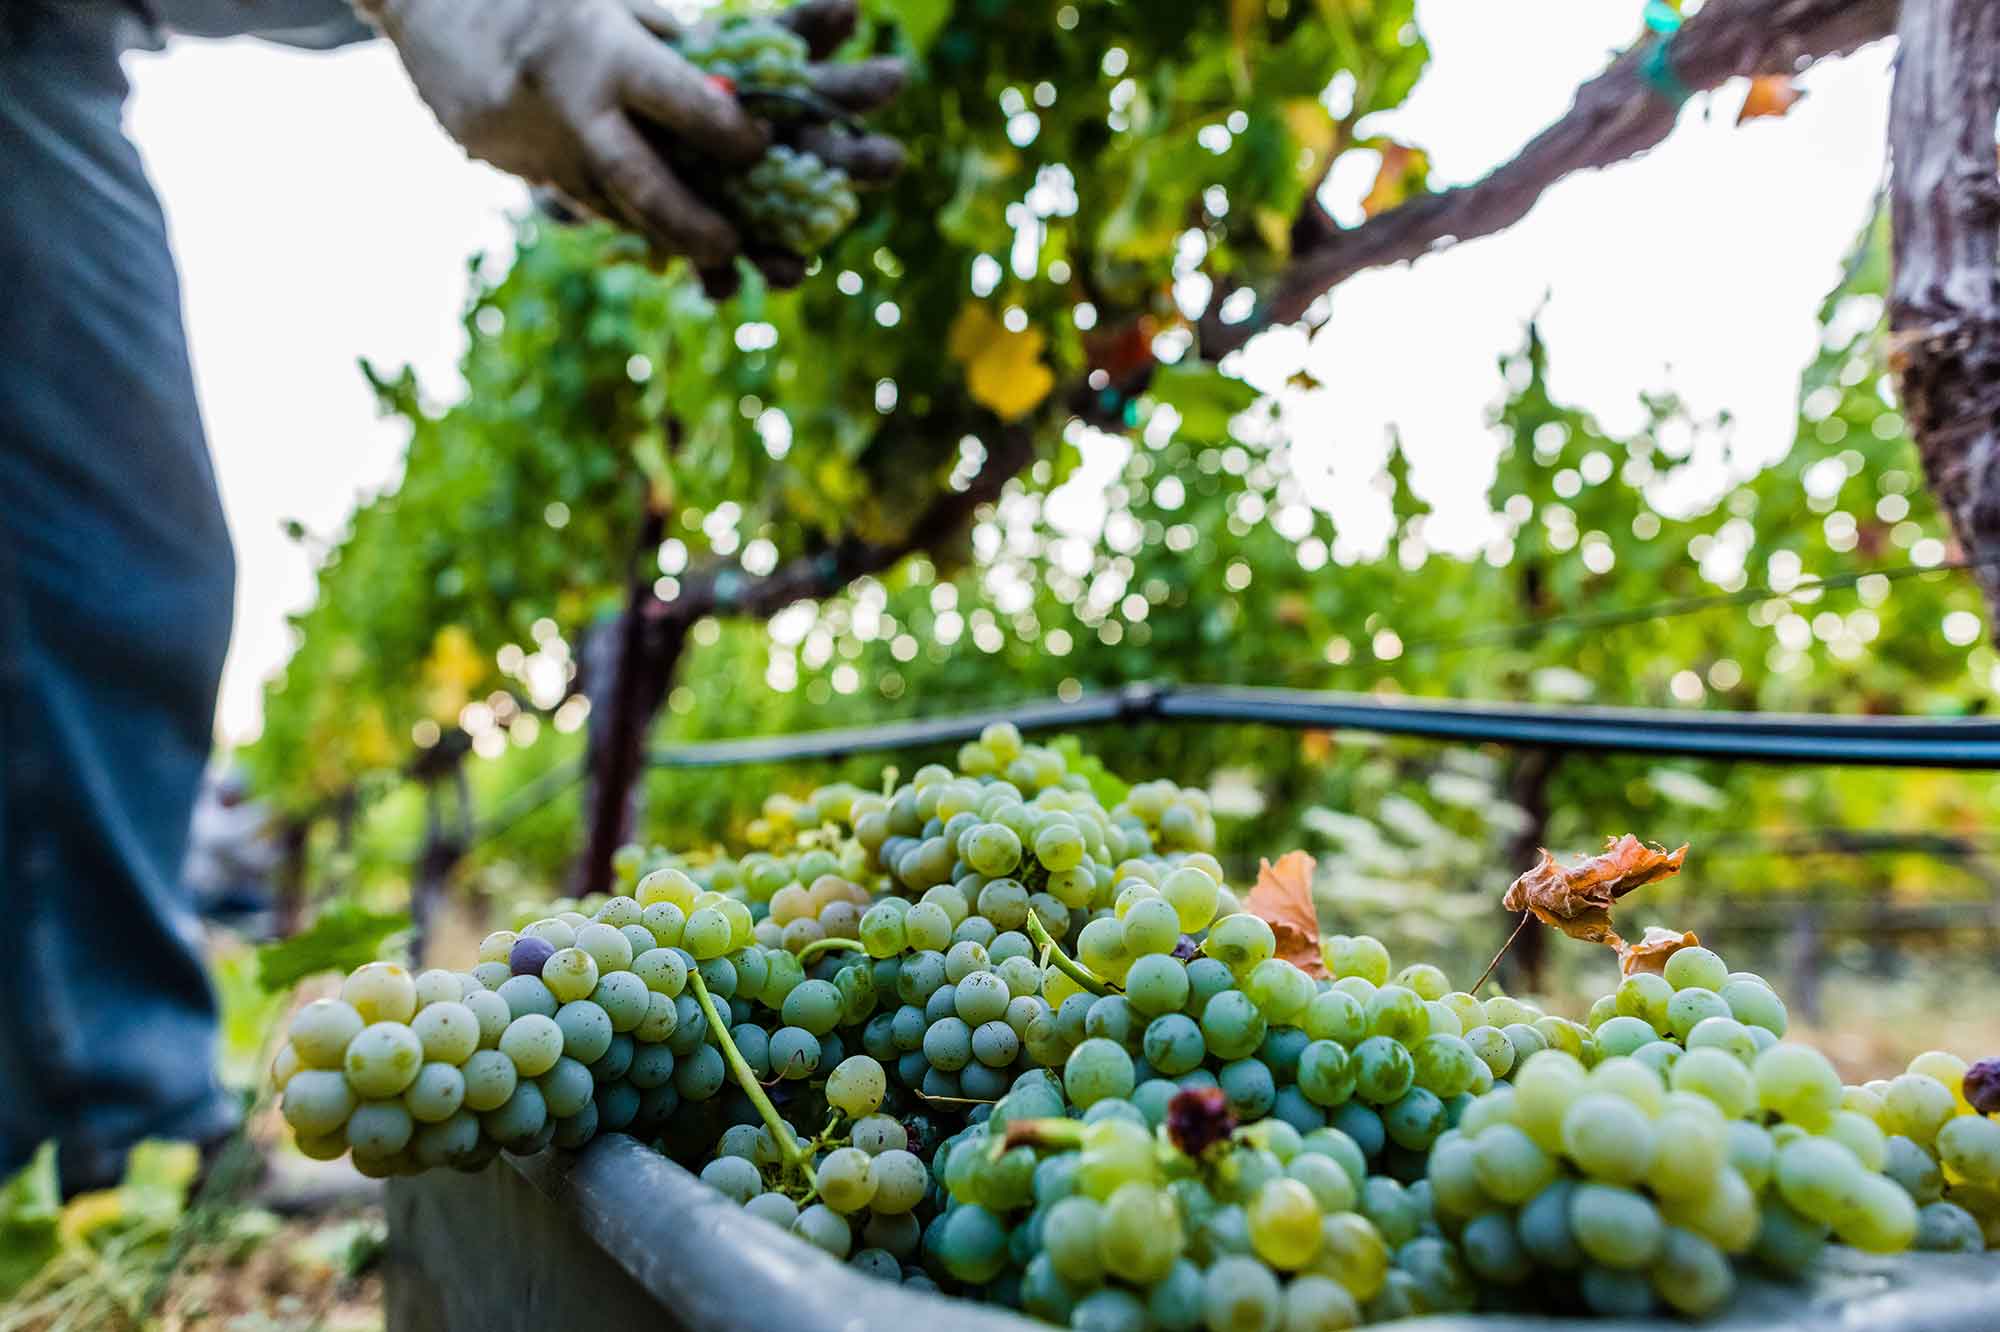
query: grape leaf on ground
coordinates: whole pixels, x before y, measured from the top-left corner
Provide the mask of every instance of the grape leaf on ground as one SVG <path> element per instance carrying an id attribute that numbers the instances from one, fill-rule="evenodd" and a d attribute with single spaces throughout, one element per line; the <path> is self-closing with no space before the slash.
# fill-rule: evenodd
<path id="1" fill-rule="evenodd" d="M 1277 941 L 1276 957 L 1291 962 L 1316 979 L 1328 976 L 1320 949 L 1316 908 L 1312 897 L 1312 872 L 1315 862 L 1306 852 L 1294 850 L 1274 863 L 1261 859 L 1258 878 L 1245 903 L 1246 910 L 1264 919 L 1271 926 Z"/>

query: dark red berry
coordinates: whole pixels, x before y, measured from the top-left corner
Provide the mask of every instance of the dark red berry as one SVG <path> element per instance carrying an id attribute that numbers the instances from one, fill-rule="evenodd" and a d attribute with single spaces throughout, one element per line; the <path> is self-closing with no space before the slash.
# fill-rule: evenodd
<path id="1" fill-rule="evenodd" d="M 547 940 L 534 936 L 526 936 L 517 941 L 510 952 L 509 963 L 512 974 L 539 976 L 544 966 L 556 950 Z"/>
<path id="2" fill-rule="evenodd" d="M 1228 1140 L 1237 1125 L 1236 1118 L 1229 1109 L 1226 1097 L 1219 1087 L 1194 1087 L 1177 1092 L 1168 1103 L 1167 1126 L 1169 1138 L 1180 1151 L 1189 1157 L 1198 1156 L 1214 1144 Z"/>
<path id="3" fill-rule="evenodd" d="M 704 77 L 709 86 L 716 91 L 732 97 L 736 94 L 737 86 L 734 80 L 726 76 L 717 74 L 709 74 Z"/>
<path id="4" fill-rule="evenodd" d="M 1172 953 L 1173 958 L 1182 961 L 1191 961 L 1199 955 L 1201 945 L 1191 936 L 1183 933 L 1177 941 Z"/>
<path id="5" fill-rule="evenodd" d="M 1966 1100 L 1975 1110 L 1988 1115 L 2000 1114 L 2000 1056 L 1986 1058 L 1970 1066 L 1963 1079 L 1963 1092 Z"/>

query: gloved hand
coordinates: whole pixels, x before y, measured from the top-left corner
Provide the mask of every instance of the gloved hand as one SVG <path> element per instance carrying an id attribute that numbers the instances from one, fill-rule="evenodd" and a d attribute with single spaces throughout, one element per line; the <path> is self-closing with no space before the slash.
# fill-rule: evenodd
<path id="1" fill-rule="evenodd" d="M 357 7 L 393 41 L 420 94 L 448 132 L 473 155 L 536 184 L 552 186 L 588 210 L 636 230 L 663 253 L 685 255 L 703 268 L 723 267 L 741 248 L 735 228 L 676 177 L 647 139 L 648 132 L 689 140 L 706 158 L 732 163 L 753 161 L 766 148 L 767 133 L 735 100 L 660 39 L 661 27 L 623 0 L 355 0 Z M 869 62 L 826 70 L 815 82 L 823 94 L 857 110 L 887 99 L 901 83 L 895 62 Z M 821 54 L 853 27 L 853 7 L 849 0 L 820 0 L 802 7 L 797 27 Z M 867 135 L 850 141 L 839 156 L 859 179 L 880 178 L 901 163 L 894 142 Z"/>

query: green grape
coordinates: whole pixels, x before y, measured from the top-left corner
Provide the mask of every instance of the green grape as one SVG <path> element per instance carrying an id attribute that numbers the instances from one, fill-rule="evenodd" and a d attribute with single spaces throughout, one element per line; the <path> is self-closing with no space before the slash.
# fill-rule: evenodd
<path id="1" fill-rule="evenodd" d="M 1447 1126 L 1447 1112 L 1443 1101 L 1432 1092 L 1422 1087 L 1413 1087 L 1402 1098 L 1384 1108 L 1382 1115 L 1384 1126 L 1389 1138 L 1399 1146 L 1414 1152 L 1426 1151 Z"/>
<path id="2" fill-rule="evenodd" d="M 1360 1043 L 1352 1052 L 1356 1073 L 1355 1090 L 1364 1100 L 1377 1105 L 1384 1105 L 1401 1098 L 1414 1083 L 1415 1065 L 1408 1049 L 1390 1036 L 1375 1035 Z M 1216 1043 L 1210 1039 L 1211 1050 Z"/>
<path id="3" fill-rule="evenodd" d="M 1163 876 L 1160 886 L 1161 897 L 1177 912 L 1181 931 L 1193 934 L 1208 928 L 1214 920 L 1220 899 L 1220 884 L 1206 870 L 1193 866 L 1183 865 Z"/>
<path id="4" fill-rule="evenodd" d="M 1359 1325 L 1362 1315 L 1353 1295 L 1337 1282 L 1329 1278 L 1308 1273 L 1297 1277 L 1284 1288 L 1280 1318 L 1281 1332 L 1336 1332 Z"/>
<path id="5" fill-rule="evenodd" d="M 1483 1128 L 1475 1140 L 1476 1153 L 1473 1162 L 1481 1187 L 1496 1201 L 1510 1205 L 1523 1203 L 1546 1187 L 1556 1176 L 1557 1163 L 1534 1139 L 1513 1124 L 1500 1123 Z"/>
<path id="6" fill-rule="evenodd" d="M 1649 1115 L 1628 1100 L 1609 1092 L 1591 1091 L 1579 1096 L 1570 1104 L 1562 1120 L 1562 1142 L 1564 1152 L 1587 1177 L 1607 1183 L 1627 1185 L 1644 1178 L 1654 1162 L 1657 1141 Z"/>
<path id="7" fill-rule="evenodd" d="M 1315 994 L 1299 1023 L 1312 1039 L 1334 1041 L 1350 1048 L 1368 1036 L 1366 1011 L 1359 1000 L 1342 991 L 1331 989 Z"/>
<path id="8" fill-rule="evenodd" d="M 1300 1054 L 1296 1075 L 1298 1088 L 1316 1105 L 1331 1107 L 1345 1103 L 1355 1091 L 1359 1075 L 1358 1061 L 1351 1058 L 1343 1046 L 1331 1040 L 1314 1040 Z M 1153 1060 L 1149 1043 L 1148 1058 L 1159 1068 L 1158 1060 Z"/>
<path id="9" fill-rule="evenodd" d="M 1194 1021 L 1183 1014 L 1169 1013 L 1153 1020 L 1145 1030 L 1142 1047 L 1145 1059 L 1155 1070 L 1175 1078 L 1199 1067 L 1207 1051 L 1201 1031 Z M 1135 966 L 1134 975 L 1138 974 L 1139 968 Z"/>
<path id="10" fill-rule="evenodd" d="M 1571 1228 L 1578 1246 L 1587 1258 L 1607 1268 L 1626 1270 L 1645 1268 L 1657 1258 L 1663 1239 L 1664 1226 L 1653 1203 L 1633 1190 L 1596 1183 L 1579 1183 L 1569 1201 Z"/>
<path id="11" fill-rule="evenodd" d="M 1278 1325 L 1283 1295 L 1276 1277 L 1261 1263 L 1246 1257 L 1231 1255 L 1222 1258 L 1208 1268 L 1204 1276 L 1204 1323 L 1210 1332 L 1268 1332 Z"/>
<path id="12" fill-rule="evenodd" d="M 1125 952 L 1135 959 L 1148 954 L 1170 954 L 1179 942 L 1181 931 L 1178 916 L 1172 906 L 1159 897 L 1150 897 L 1133 905 L 1120 921 Z"/>
<path id="13" fill-rule="evenodd" d="M 1297 1023 L 1316 994 L 1312 979 L 1292 963 L 1276 958 L 1270 958 L 1256 964 L 1250 971 L 1243 989 L 1271 1023 Z"/>
<path id="14" fill-rule="evenodd" d="M 358 1106 L 347 1121 L 346 1136 L 350 1151 L 357 1162 L 390 1157 L 401 1151 L 410 1142 L 415 1127 L 412 1118 L 402 1104 L 392 1101 L 367 1101 Z"/>
<path id="15" fill-rule="evenodd" d="M 357 1096 L 372 1099 L 393 1097 L 401 1094 L 415 1079 L 424 1061 L 423 1046 L 411 1028 L 398 1021 L 384 1020 L 370 1023 L 349 1042 L 344 1053 L 343 1066 L 345 1077 Z"/>
<path id="16" fill-rule="evenodd" d="M 1102 1204 L 1087 1197 L 1071 1196 L 1053 1203 L 1042 1220 L 1042 1244 L 1057 1275 L 1072 1285 L 1087 1288 L 1102 1280 L 1105 1270 L 1098 1243 L 1103 1209 Z"/>
<path id="17" fill-rule="evenodd" d="M 1079 1044 L 1065 1062 L 1063 1073 L 1064 1087 L 1071 1101 L 1083 1109 L 1103 1099 L 1122 1099 L 1131 1093 L 1135 1084 L 1135 1073 L 1131 1058 L 1121 1046 L 1104 1038 L 1092 1037 Z"/>
<path id="18" fill-rule="evenodd" d="M 1537 1193 L 1522 1206 L 1516 1218 L 1516 1227 L 1522 1246 L 1537 1264 L 1559 1270 L 1572 1270 L 1582 1265 L 1583 1253 L 1577 1243 L 1570 1216 L 1570 1205 L 1578 1184 L 1571 1179 L 1557 1179 Z"/>
<path id="19" fill-rule="evenodd" d="M 1754 1254 L 1763 1265 L 1787 1276 L 1795 1277 L 1803 1274 L 1817 1259 L 1825 1244 L 1830 1227 L 1806 1217 L 1795 1211 L 1782 1200 L 1772 1195 L 1763 1201 Z"/>
<path id="20" fill-rule="evenodd" d="M 791 1228 L 794 1233 L 807 1242 L 838 1259 L 845 1259 L 851 1250 L 853 1233 L 847 1220 L 831 1207 L 824 1204 L 816 1204 L 800 1211 Z"/>
<path id="21" fill-rule="evenodd" d="M 1322 1214 L 1351 1210 L 1355 1204 L 1358 1191 L 1344 1166 L 1330 1156 L 1314 1151 L 1300 1150 L 1285 1166 L 1285 1174 L 1307 1188 Z"/>
<path id="22" fill-rule="evenodd" d="M 1470 1220 L 1461 1233 L 1459 1241 L 1467 1265 L 1480 1279 L 1503 1285 L 1515 1285 L 1525 1280 L 1532 1274 L 1534 1262 L 1507 1213 L 1491 1210 Z"/>
<path id="23" fill-rule="evenodd" d="M 1600 1050 L 1606 1056 L 1630 1055 L 1639 1048 L 1657 1039 L 1657 1034 L 1652 1026 L 1641 1018 L 1617 1014 L 1606 1019 L 1593 1030 Z"/>
<path id="24" fill-rule="evenodd" d="M 1752 1066 L 1761 1106 L 1810 1131 L 1817 1131 L 1829 1124 L 1840 1103 L 1842 1089 L 1839 1077 L 1826 1057 L 1810 1047 L 1788 1043 L 1775 1045 L 1758 1055 Z"/>
<path id="25" fill-rule="evenodd" d="M 1227 966 L 1238 975 L 1246 975 L 1260 963 L 1275 956 L 1276 938 L 1270 925 L 1261 918 L 1252 914 L 1241 912 L 1215 920 L 1202 947 L 1203 952 Z"/>
<path id="26" fill-rule="evenodd" d="M 1918 1208 L 1916 1233 L 1911 1245 L 1919 1251 L 1983 1253 L 1986 1246 L 1980 1223 L 1970 1212 L 1950 1202 L 1933 1201 Z"/>
<path id="27" fill-rule="evenodd" d="M 289 1030 L 289 1040 L 303 1066 L 312 1069 L 337 1069 L 342 1067 L 347 1046 L 367 1025 L 362 1015 L 352 1004 L 336 999 L 318 999 L 302 1007 L 292 1019 Z"/>
<path id="28" fill-rule="evenodd" d="M 1128 1002 L 1139 1012 L 1149 1015 L 1174 1014 L 1186 1004 L 1189 991 L 1187 967 L 1168 954 L 1152 953 L 1136 958 L 1126 975 L 1125 992 Z"/>
<path id="29" fill-rule="evenodd" d="M 1916 1205 L 1906 1192 L 1886 1177 L 1864 1171 L 1860 1177 L 1855 1193 L 1834 1223 L 1835 1233 L 1844 1243 L 1867 1252 L 1894 1253 L 1909 1248 L 1917 1235 L 1918 1217 Z"/>
<path id="30" fill-rule="evenodd" d="M 1182 1252 L 1183 1238 L 1178 1212 L 1169 1193 L 1146 1182 L 1134 1181 L 1119 1186 L 1104 1203 L 1098 1226 L 1098 1245 L 1106 1270 L 1138 1285 L 1165 1278 Z"/>
<path id="31" fill-rule="evenodd" d="M 1759 1223 L 1757 1191 L 1748 1184 L 1740 1171 L 1732 1167 L 1717 1171 L 1704 1189 L 1663 1199 L 1661 1203 L 1663 1217 L 1671 1223 L 1697 1233 L 1727 1253 L 1735 1254 L 1747 1251 L 1756 1239 Z"/>
<path id="32" fill-rule="evenodd" d="M 1390 970 L 1390 958 L 1387 949 L 1377 940 L 1369 936 L 1332 936 L 1322 942 L 1323 959 L 1328 969 L 1335 978 L 1359 977 L 1378 987 L 1388 981 Z"/>
<path id="33" fill-rule="evenodd" d="M 1855 1112 L 1843 1110 L 1836 1113 L 1831 1124 L 1826 1131 L 1826 1136 L 1847 1146 L 1866 1170 L 1880 1173 L 1886 1163 L 1887 1150 L 1885 1134 L 1875 1122 Z"/>
<path id="34" fill-rule="evenodd" d="M 1883 1127 L 1887 1132 L 1908 1137 L 1920 1145 L 1929 1145 L 1957 1112 L 1956 1102 L 1949 1088 L 1927 1075 L 1906 1073 L 1891 1079 L 1883 1098 Z"/>
<path id="35" fill-rule="evenodd" d="M 1478 1058 L 1468 1043 L 1458 1036 L 1432 1034 L 1419 1041 L 1412 1052 L 1416 1085 L 1447 1101 L 1467 1091 L 1475 1081 Z"/>
<path id="36" fill-rule="evenodd" d="M 1663 977 L 1676 991 L 1694 987 L 1718 992 L 1730 977 L 1726 965 L 1720 957 L 1709 949 L 1693 946 L 1678 949 L 1667 957 Z"/>
<path id="37" fill-rule="evenodd" d="M 1866 1172 L 1850 1150 L 1831 1139 L 1806 1135 L 1784 1144 L 1777 1153 L 1774 1170 L 1775 1185 L 1787 1204 L 1811 1219 L 1831 1226 L 1856 1205 Z"/>
<path id="38" fill-rule="evenodd" d="M 1788 1016 L 1784 1005 L 1777 995 L 1760 981 L 1731 979 L 1719 988 L 1718 993 L 1728 1005 L 1732 1016 L 1746 1026 L 1764 1029 L 1779 1037 L 1785 1036 L 1788 1026 Z"/>
<path id="39" fill-rule="evenodd" d="M 1477 1057 L 1486 1065 L 1491 1076 L 1495 1078 L 1504 1077 L 1513 1067 L 1516 1056 L 1513 1044 L 1498 1028 L 1488 1025 L 1468 1029 L 1462 1038 Z"/>
<path id="40" fill-rule="evenodd" d="M 843 1060 L 829 1076 L 825 1085 L 825 1093 L 828 1104 L 855 1119 L 871 1114 L 881 1106 L 887 1089 L 887 1079 L 881 1064 L 867 1055 L 855 1055 Z"/>
<path id="41" fill-rule="evenodd" d="M 1381 987 L 1363 1003 L 1371 1036 L 1388 1037 L 1408 1045 L 1414 1044 L 1429 1032 L 1429 1019 L 1421 999 L 1412 991 L 1395 984 Z"/>
<path id="42" fill-rule="evenodd" d="M 365 1024 L 393 1023 L 402 1024 L 409 1022 L 416 1010 L 416 993 L 414 980 L 405 969 L 393 963 L 373 962 L 359 967 L 343 981 L 340 999 L 355 1011 Z"/>
<path id="43" fill-rule="evenodd" d="M 1675 992 L 1673 986 L 1660 975 L 1644 972 L 1638 972 L 1624 978 L 1617 987 L 1614 998 L 1617 1013 L 1645 1021 L 1656 1033 L 1665 1034 L 1670 1030 L 1668 1007 Z"/>
<path id="44" fill-rule="evenodd" d="M 342 1073 L 331 1070 L 306 1069 L 294 1074 L 285 1087 L 281 1102 L 281 1111 L 288 1124 L 301 1136 L 320 1136 L 334 1133 L 345 1125 L 359 1102 L 356 1091 Z"/>
<path id="45" fill-rule="evenodd" d="M 1669 1082 L 1675 1090 L 1699 1094 L 1710 1100 L 1730 1119 L 1740 1119 L 1757 1109 L 1759 1103 L 1757 1086 L 1749 1068 L 1744 1061 L 1720 1049 L 1699 1048 L 1690 1050 L 1675 1062 L 1669 1075 Z"/>
<path id="46" fill-rule="evenodd" d="M 586 998 L 565 1003 L 555 1016 L 554 1023 L 561 1036 L 563 1053 L 586 1064 L 594 1063 L 609 1047 L 614 1034 L 608 1014 L 598 1005 Z"/>
<path id="47" fill-rule="evenodd" d="M 872 1158 L 859 1149 L 850 1146 L 835 1149 L 819 1162 L 814 1172 L 819 1194 L 826 1204 L 842 1214 L 852 1214 L 869 1205 L 875 1194 L 875 1181 L 871 1172 Z"/>
<path id="48" fill-rule="evenodd" d="M 1677 991 L 1668 1005 L 1668 1025 L 1675 1037 L 1685 1042 L 1694 1028 L 1703 1021 L 1716 1018 L 1729 1019 L 1731 1010 L 1719 994 L 1705 988 L 1692 987 Z"/>
<path id="49" fill-rule="evenodd" d="M 560 1004 L 587 998 L 598 984 L 599 972 L 596 962 L 588 953 L 573 946 L 557 950 L 544 965 L 541 972 L 541 979 Z"/>
<path id="50" fill-rule="evenodd" d="M 1261 1044 L 1267 1031 L 1266 1019 L 1250 998 L 1239 990 L 1224 990 L 1210 998 L 1202 1009 L 1200 1026 L 1211 1053 L 1219 1059 L 1231 1060 L 1247 1056 Z"/>
<path id="51" fill-rule="evenodd" d="M 1975 1115 L 1951 1118 L 1935 1134 L 1934 1141 L 1938 1157 L 1944 1166 L 1977 1187 L 2000 1189 L 2000 1121 Z"/>

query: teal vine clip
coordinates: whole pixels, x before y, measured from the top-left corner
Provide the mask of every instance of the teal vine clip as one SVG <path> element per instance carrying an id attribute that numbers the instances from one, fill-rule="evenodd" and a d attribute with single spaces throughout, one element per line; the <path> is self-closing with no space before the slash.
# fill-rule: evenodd
<path id="1" fill-rule="evenodd" d="M 1665 0 L 1648 0 L 1644 13 L 1644 24 L 1655 36 L 1639 68 L 1640 75 L 1653 91 L 1677 108 L 1685 103 L 1693 93 L 1673 70 L 1670 61 L 1672 39 L 1682 25 L 1682 15 Z"/>

